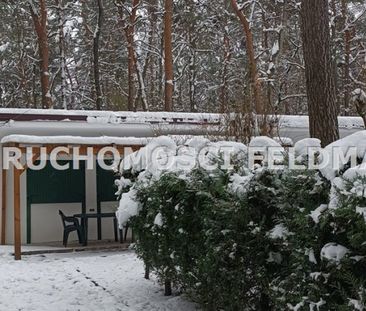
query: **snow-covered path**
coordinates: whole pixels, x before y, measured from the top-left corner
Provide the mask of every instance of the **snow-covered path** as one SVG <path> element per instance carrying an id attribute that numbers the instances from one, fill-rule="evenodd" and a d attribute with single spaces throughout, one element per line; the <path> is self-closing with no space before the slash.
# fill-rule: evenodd
<path id="1" fill-rule="evenodd" d="M 147 280 L 143 279 L 144 271 L 142 262 L 138 260 L 132 251 L 118 253 L 80 253 L 33 256 L 25 256 L 22 261 L 16 262 L 9 255 L 0 257 L 0 310 L 9 311 L 16 310 L 35 311 L 50 310 L 56 311 L 77 310 L 107 311 L 120 310 L 173 311 L 187 311 L 196 310 L 196 306 L 181 297 L 164 297 L 162 289 L 154 280 Z"/>

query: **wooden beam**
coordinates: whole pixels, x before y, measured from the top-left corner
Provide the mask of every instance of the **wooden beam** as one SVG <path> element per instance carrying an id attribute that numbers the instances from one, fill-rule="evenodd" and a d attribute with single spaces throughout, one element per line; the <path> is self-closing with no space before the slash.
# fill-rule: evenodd
<path id="1" fill-rule="evenodd" d="M 20 182 L 21 174 L 27 169 L 27 165 L 25 165 L 24 169 L 18 169 L 14 167 L 14 181 L 13 185 L 14 187 L 13 191 L 14 199 L 14 255 L 16 260 L 21 260 L 21 218 L 20 195 Z M 117 145 L 113 144 L 101 145 L 89 145 L 81 144 L 79 145 L 74 145 L 80 147 L 80 155 L 87 154 L 87 147 L 93 147 L 94 154 L 97 154 L 103 147 L 115 147 L 122 156 L 124 153 L 124 148 L 131 148 L 134 152 L 145 146 L 143 145 Z M 5 170 L 3 170 L 2 179 L 3 180 L 2 187 L 3 192 L 2 199 L 2 206 L 1 237 L 0 242 L 1 244 L 6 242 L 6 202 L 7 174 Z M 73 146 L 62 144 L 44 144 L 41 146 L 46 146 L 47 153 L 49 154 L 56 148 L 62 146 L 68 147 L 69 149 Z M 2 147 L 18 147 L 21 151 L 22 155 L 26 153 L 26 146 L 20 146 L 19 143 L 7 143 Z M 39 158 L 41 152 L 37 152 L 33 155 L 32 162 L 33 162 Z M 40 150 L 40 145 L 35 143 L 35 147 Z"/>
<path id="2" fill-rule="evenodd" d="M 2 205 L 1 224 L 1 245 L 5 245 L 6 243 L 6 222 L 7 198 L 7 170 L 3 169 L 2 170 Z"/>
<path id="3" fill-rule="evenodd" d="M 38 160 L 39 156 L 40 158 L 40 151 L 38 151 L 34 153 L 32 159 L 32 163 L 33 165 L 35 161 Z M 28 164 L 27 162 L 23 165 L 23 169 L 22 169 L 20 174 L 27 170 L 28 168 Z"/>
<path id="4" fill-rule="evenodd" d="M 21 173 L 22 171 L 14 167 L 14 252 L 15 260 L 21 260 L 21 218 L 20 197 L 20 179 Z"/>
<path id="5" fill-rule="evenodd" d="M 93 149 L 94 154 L 97 154 L 102 148 L 107 147 L 112 147 L 117 148 L 117 149 L 122 155 L 124 152 L 124 148 L 130 148 L 134 151 L 136 151 L 140 149 L 146 145 L 139 144 L 135 145 L 117 145 L 115 144 L 99 145 L 71 144 L 44 144 L 40 145 L 38 144 L 34 144 L 33 148 L 37 148 L 39 151 L 41 146 L 42 147 L 46 147 L 47 154 L 51 154 L 52 150 L 58 147 L 64 147 L 69 148 L 69 154 L 72 155 L 72 147 L 80 147 L 79 151 L 80 155 L 85 155 L 87 154 L 86 149 L 88 147 L 92 147 Z M 7 143 L 3 145 L 5 146 L 3 147 L 18 147 L 23 154 L 26 153 L 26 147 L 23 146 L 19 146 L 19 144 L 13 143 Z M 66 154 L 68 153 L 61 152 L 58 154 Z M 31 148 L 32 145 L 27 146 Z"/>

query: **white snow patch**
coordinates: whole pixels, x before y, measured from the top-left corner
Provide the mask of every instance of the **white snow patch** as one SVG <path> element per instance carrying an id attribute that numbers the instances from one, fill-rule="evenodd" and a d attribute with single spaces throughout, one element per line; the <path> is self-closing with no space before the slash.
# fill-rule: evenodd
<path id="1" fill-rule="evenodd" d="M 356 310 L 361 311 L 365 310 L 365 306 L 362 302 L 362 301 L 354 299 L 349 299 L 349 303 L 348 306 L 352 307 Z"/>
<path id="2" fill-rule="evenodd" d="M 117 195 L 115 196 L 121 195 L 124 189 L 125 189 L 132 186 L 132 181 L 129 179 L 127 179 L 122 176 L 120 179 L 116 179 L 115 182 L 116 187 L 117 186 L 118 190 L 115 194 Z"/>
<path id="3" fill-rule="evenodd" d="M 319 139 L 313 138 L 305 138 L 295 143 L 294 150 L 295 148 L 295 153 L 296 157 L 303 156 L 307 156 L 309 153 L 309 149 L 312 148 L 321 148 L 321 142 Z"/>
<path id="4" fill-rule="evenodd" d="M 355 152 L 358 158 L 363 159 L 366 153 L 366 131 L 360 131 L 341 139 L 336 141 L 329 145 L 325 147 L 324 151 L 328 154 L 330 160 L 326 166 L 320 170 L 323 176 L 329 180 L 334 179 L 339 171 L 343 169 L 345 164 L 340 161 L 337 163 L 340 164 L 336 167 L 333 155 L 341 152 L 345 156 L 353 150 L 349 148 L 356 148 Z"/>
<path id="5" fill-rule="evenodd" d="M 118 220 L 121 229 L 125 224 L 126 224 L 131 217 L 138 215 L 139 211 L 141 207 L 139 202 L 136 199 L 136 190 L 132 188 L 129 192 L 125 193 L 123 193 L 119 202 L 119 207 L 117 211 L 116 212 L 116 216 Z"/>
<path id="6" fill-rule="evenodd" d="M 157 227 L 162 227 L 163 225 L 163 221 L 162 214 L 160 213 L 158 213 L 155 218 L 154 221 L 154 225 L 159 226 Z"/>
<path id="7" fill-rule="evenodd" d="M 200 150 L 205 146 L 210 143 L 210 140 L 204 137 L 198 136 L 200 137 L 193 137 L 189 139 L 186 141 L 185 145 L 196 150 Z"/>
<path id="8" fill-rule="evenodd" d="M 366 221 L 366 207 L 358 207 L 357 205 L 356 209 L 356 213 L 357 213 L 364 217 L 365 223 Z"/>
<path id="9" fill-rule="evenodd" d="M 279 122 L 279 128 L 309 128 L 309 120 L 308 116 L 292 115 L 281 115 L 283 116 L 278 116 Z M 338 117 L 338 125 L 340 129 L 364 129 L 364 125 L 363 121 L 361 117 Z"/>
<path id="10" fill-rule="evenodd" d="M 282 146 L 294 146 L 294 143 L 292 139 L 288 137 L 284 137 L 280 136 L 282 137 L 273 137 L 273 140 L 280 144 Z"/>
<path id="11" fill-rule="evenodd" d="M 0 45 L 0 53 L 5 52 L 9 46 L 10 44 L 11 43 L 7 42 L 4 44 Z"/>
<path id="12" fill-rule="evenodd" d="M 238 174 L 234 173 L 230 178 L 230 182 L 228 185 L 228 190 L 232 193 L 239 195 L 243 195 L 248 191 L 248 187 L 250 183 L 250 181 L 253 176 L 252 174 L 247 176 L 242 176 Z"/>
<path id="13" fill-rule="evenodd" d="M 323 204 L 318 207 L 318 208 L 313 211 L 312 210 L 309 216 L 310 216 L 313 220 L 317 225 L 319 222 L 319 218 L 324 211 L 327 210 L 328 206 L 327 204 Z"/>
<path id="14" fill-rule="evenodd" d="M 48 254 L 40 256 L 24 256 L 22 261 L 16 262 L 8 253 L 4 253 L 4 247 L 0 245 L 0 271 L 2 287 L 0 294 L 0 310 L 67 310 L 74 311 L 78 310 L 85 311 L 89 310 L 130 311 L 161 311 L 165 310 L 186 311 L 195 311 L 197 306 L 181 296 L 165 297 L 163 290 L 155 277 L 151 274 L 151 280 L 144 279 L 144 263 L 138 259 L 134 252 L 129 251 L 116 253 L 107 252 L 59 254 Z"/>
<path id="15" fill-rule="evenodd" d="M 96 145 L 114 145 L 112 144 L 121 145 L 146 145 L 150 139 L 145 138 L 129 137 L 112 137 L 108 136 L 94 137 L 70 136 L 44 136 L 22 135 L 9 135 L 2 138 L 1 141 L 2 144 L 9 143 L 37 144 L 73 144 Z"/>
<path id="16" fill-rule="evenodd" d="M 317 264 L 317 260 L 316 260 L 314 251 L 313 249 L 309 249 L 307 252 L 309 260 L 309 262 L 316 264 Z"/>
<path id="17" fill-rule="evenodd" d="M 250 141 L 249 146 L 250 148 L 257 147 L 278 147 L 282 148 L 280 144 L 274 140 L 266 136 L 257 136 L 259 137 L 255 137 Z"/>
<path id="18" fill-rule="evenodd" d="M 321 257 L 322 259 L 326 259 L 332 262 L 339 263 L 349 251 L 347 248 L 341 245 L 334 243 L 327 243 L 321 250 Z"/>
<path id="19" fill-rule="evenodd" d="M 353 181 L 355 178 L 360 177 L 366 177 L 366 167 L 361 165 L 359 165 L 349 169 L 343 174 L 343 178 L 349 181 Z"/>
<path id="20" fill-rule="evenodd" d="M 277 40 L 274 44 L 272 48 L 271 53 L 272 56 L 276 56 L 278 53 L 280 49 L 279 46 L 279 41 Z"/>
<path id="21" fill-rule="evenodd" d="M 366 94 L 362 89 L 358 88 L 354 90 L 351 95 L 352 95 L 352 101 L 354 102 L 359 101 L 357 102 L 364 104 L 362 105 L 366 105 Z"/>
<path id="22" fill-rule="evenodd" d="M 125 156 L 123 160 L 120 165 L 120 172 L 128 170 L 132 170 L 132 172 L 140 172 L 147 169 L 152 173 L 158 173 L 157 168 L 153 164 L 153 156 L 155 160 L 160 160 L 164 163 L 168 158 L 176 155 L 177 146 L 173 139 L 166 136 L 161 136 L 151 140 L 146 146 L 135 152 L 131 154 Z M 154 164 L 158 164 L 156 161 Z"/>
<path id="23" fill-rule="evenodd" d="M 237 142 L 233 141 L 219 141 L 217 142 L 211 143 L 212 146 L 216 147 L 221 151 L 224 149 L 228 150 L 229 148 L 232 152 L 232 153 L 236 155 L 240 154 L 244 155 L 243 154 L 247 153 L 248 148 L 247 147 L 247 146 L 242 143 Z"/>
<path id="24" fill-rule="evenodd" d="M 321 297 L 320 301 L 315 303 L 316 302 L 310 302 L 310 303 L 309 307 L 310 311 L 316 311 L 314 310 L 319 311 L 320 309 L 320 307 L 326 304 L 326 300 L 325 302 Z"/>
<path id="25" fill-rule="evenodd" d="M 294 311 L 298 311 L 302 309 L 301 308 L 305 306 L 305 301 L 302 301 L 298 303 L 294 306 L 293 305 L 288 303 L 287 306 L 290 310 Z"/>
<path id="26" fill-rule="evenodd" d="M 272 239 L 283 239 L 287 237 L 290 234 L 287 228 L 282 224 L 277 224 L 269 233 L 269 237 Z"/>

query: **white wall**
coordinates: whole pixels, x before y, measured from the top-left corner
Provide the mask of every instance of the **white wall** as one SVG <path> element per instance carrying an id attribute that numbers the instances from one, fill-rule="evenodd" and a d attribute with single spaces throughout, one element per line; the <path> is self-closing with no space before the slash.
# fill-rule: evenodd
<path id="1" fill-rule="evenodd" d="M 63 227 L 61 219 L 59 215 L 59 210 L 63 211 L 65 215 L 72 215 L 77 213 L 81 213 L 82 204 L 74 203 L 69 204 L 32 204 L 31 211 L 31 243 L 40 243 L 49 242 L 62 241 L 63 233 Z M 72 232 L 69 237 L 69 241 L 78 241 L 77 232 Z"/>
<path id="2" fill-rule="evenodd" d="M 86 213 L 97 213 L 97 196 L 96 191 L 97 193 L 96 178 L 96 169 L 94 166 L 93 170 L 91 170 L 85 169 L 85 183 L 86 191 L 85 189 L 86 201 L 85 200 L 86 207 Z M 88 239 L 91 240 L 96 240 L 97 238 L 97 220 L 95 219 L 89 219 L 88 222 Z"/>
<path id="3" fill-rule="evenodd" d="M 105 240 L 113 240 L 114 238 L 114 232 L 113 219 L 111 218 L 102 218 L 101 222 L 102 234 L 102 239 Z M 103 213 L 114 212 L 117 210 L 118 204 L 117 202 L 101 202 L 101 212 Z"/>

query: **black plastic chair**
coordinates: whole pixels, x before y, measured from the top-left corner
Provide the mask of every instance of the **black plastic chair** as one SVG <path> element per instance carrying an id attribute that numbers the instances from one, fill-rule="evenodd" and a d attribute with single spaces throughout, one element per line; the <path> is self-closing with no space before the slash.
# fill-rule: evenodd
<path id="1" fill-rule="evenodd" d="M 76 231 L 77 231 L 79 242 L 80 244 L 84 244 L 84 235 L 83 233 L 84 231 L 82 227 L 79 223 L 79 221 L 76 217 L 70 216 L 65 216 L 65 214 L 60 210 L 59 209 L 59 214 L 61 217 L 64 229 L 63 238 L 63 244 L 66 248 L 67 246 L 68 238 L 70 233 Z"/>

